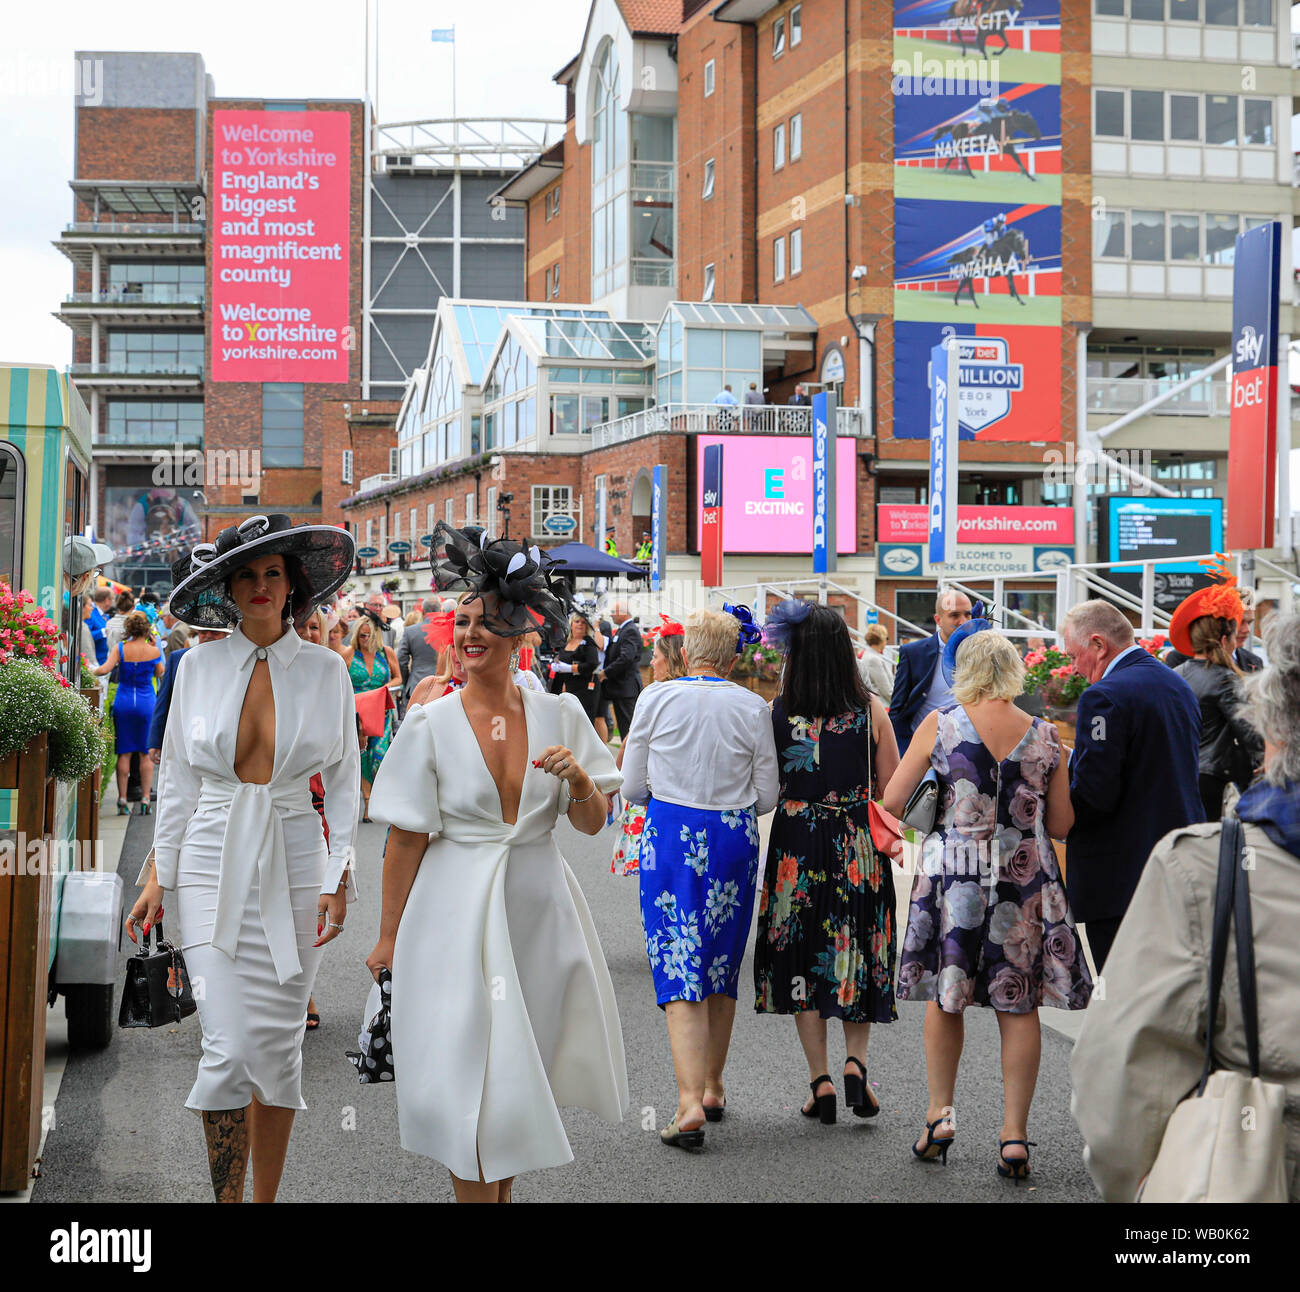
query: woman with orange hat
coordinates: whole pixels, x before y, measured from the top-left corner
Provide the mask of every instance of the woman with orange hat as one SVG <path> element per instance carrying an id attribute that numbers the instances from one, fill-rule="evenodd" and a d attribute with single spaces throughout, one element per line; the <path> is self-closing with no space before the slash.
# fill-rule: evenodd
<path id="1" fill-rule="evenodd" d="M 1189 658 L 1175 668 L 1197 695 L 1201 713 L 1199 756 L 1199 788 L 1207 822 L 1222 820 L 1224 795 L 1229 783 L 1244 793 L 1263 760 L 1263 741 L 1239 713 L 1243 673 L 1234 659 L 1237 631 L 1245 610 L 1234 580 L 1222 565 L 1211 567 L 1221 581 L 1193 593 L 1178 606 L 1171 619 L 1169 635 L 1175 649 Z"/>

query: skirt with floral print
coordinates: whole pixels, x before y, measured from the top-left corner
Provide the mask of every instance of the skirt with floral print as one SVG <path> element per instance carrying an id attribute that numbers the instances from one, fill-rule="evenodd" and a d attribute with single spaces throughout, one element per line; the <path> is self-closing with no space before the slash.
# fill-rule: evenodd
<path id="1" fill-rule="evenodd" d="M 611 864 L 611 874 L 633 877 L 638 874 L 640 849 L 646 814 L 646 805 L 623 801 L 613 823 L 617 832 Z"/>
<path id="2" fill-rule="evenodd" d="M 647 953 L 660 1007 L 674 1001 L 699 1001 L 714 993 L 736 997 L 739 973 L 750 929 L 758 866 L 758 824 L 753 807 L 719 812 L 686 807 L 650 798 L 641 837 L 639 865 L 640 898 Z"/>

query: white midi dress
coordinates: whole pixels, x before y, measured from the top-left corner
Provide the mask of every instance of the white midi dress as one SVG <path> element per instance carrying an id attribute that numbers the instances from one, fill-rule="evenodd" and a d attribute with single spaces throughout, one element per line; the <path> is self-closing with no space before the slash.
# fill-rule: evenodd
<path id="1" fill-rule="evenodd" d="M 203 1056 L 186 1106 L 197 1111 L 245 1108 L 254 1094 L 263 1105 L 305 1109 L 301 1091 L 301 1052 L 307 1005 L 323 948 L 316 948 L 318 895 L 335 891 L 347 869 L 349 902 L 357 892 L 351 870 L 359 799 L 360 762 L 352 685 L 341 657 L 288 631 L 265 651 L 276 715 L 273 775 L 268 784 L 242 783 L 234 773 L 238 723 L 259 648 L 237 629 L 228 638 L 189 649 L 177 667 L 161 757 L 153 855 L 159 884 L 165 889 L 163 925 L 184 950 L 202 1026 Z M 326 850 L 320 814 L 312 806 L 308 781 L 321 773 L 331 842 Z"/>
<path id="2" fill-rule="evenodd" d="M 612 983 L 585 898 L 553 837 L 557 821 L 567 810 L 570 792 L 560 779 L 530 765 L 551 745 L 566 745 L 602 791 L 617 789 L 623 779 L 575 697 L 519 689 L 528 726 L 528 761 L 515 824 L 504 823 L 499 796 L 457 691 L 410 712 L 392 743 L 371 791 L 370 816 L 404 830 L 433 835 L 417 871 L 398 930 L 392 964 L 391 1038 L 402 1147 L 438 1160 L 461 1179 L 489 1182 L 573 1160 L 557 1106 L 585 1107 L 610 1122 L 620 1122 L 629 1100 L 622 1036 Z"/>

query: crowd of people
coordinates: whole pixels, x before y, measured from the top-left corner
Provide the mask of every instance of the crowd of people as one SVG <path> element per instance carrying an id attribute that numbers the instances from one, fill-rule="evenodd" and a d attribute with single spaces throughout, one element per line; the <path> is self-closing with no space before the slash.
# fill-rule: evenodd
<path id="1" fill-rule="evenodd" d="M 1274 614 L 1266 633 L 1268 663 L 1243 683 L 1238 635 L 1245 608 L 1229 578 L 1190 598 L 1174 614 L 1169 637 L 1186 659 L 1170 668 L 1136 643 L 1128 619 L 1104 600 L 1071 607 L 1060 627 L 1064 648 L 1085 680 L 1072 752 L 1053 723 L 1022 709 L 1025 666 L 1017 646 L 956 591 L 938 596 L 933 637 L 905 646 L 891 671 L 877 631 L 859 659 L 842 615 L 827 606 L 788 600 L 768 610 L 761 635 L 785 660 L 772 703 L 728 676 L 759 630 L 746 606 L 700 611 L 643 631 L 622 601 L 607 620 L 568 601 L 536 549 L 438 525 L 431 594 L 407 623 L 378 596 L 355 606 L 335 599 L 352 566 L 343 532 L 270 516 L 227 530 L 178 577 L 169 608 L 215 643 L 188 666 L 168 659 L 155 842 L 127 928 L 149 927 L 175 899 L 191 972 L 204 974 L 203 1061 L 187 1105 L 203 1115 L 215 1196 L 238 1201 L 251 1154 L 254 1198 L 274 1198 L 301 1092 L 301 1044 L 321 948 L 341 934 L 355 885 L 357 821 L 386 824 L 380 926 L 366 965 L 389 989 L 401 1144 L 446 1165 L 459 1201 L 509 1201 L 515 1176 L 572 1160 L 558 1107 L 573 1104 L 618 1122 L 629 1105 L 618 1008 L 595 925 L 555 833 L 560 816 L 592 837 L 612 827 L 612 872 L 637 880 L 649 978 L 664 1017 L 678 1091 L 662 1143 L 693 1151 L 730 1114 L 725 1070 L 756 905 L 752 998 L 757 1015 L 792 1015 L 807 1069 L 802 1115 L 833 1125 L 840 1102 L 857 1119 L 881 1114 L 867 1056 L 872 1029 L 898 1022 L 897 1001 L 923 1001 L 927 1106 L 911 1150 L 918 1162 L 946 1162 L 957 1138 L 956 1088 L 967 1008 L 993 1009 L 1001 1034 L 1003 1115 L 989 1163 L 1008 1181 L 1031 1179 L 1031 1112 L 1041 1047 L 1039 1007 L 1088 1012 L 1072 1062 L 1089 1167 L 1105 1199 L 1131 1200 L 1201 1062 L 1220 817 L 1241 820 L 1252 856 L 1263 1076 L 1300 1095 L 1300 1048 L 1287 1025 L 1298 965 L 1289 930 L 1300 886 L 1300 619 Z M 116 650 L 122 678 L 164 671 L 133 624 Z M 1230 1001 L 1216 1060 L 1243 1068 L 1245 1031 Z M 915 843 L 907 921 L 896 927 L 895 875 Z M 1287 1121 L 1289 1190 L 1300 1201 L 1300 1118 Z M 827 1023 L 843 1029 L 844 1066 L 833 1079 Z M 644 640 L 652 642 L 650 684 L 640 678 Z M 764 850 L 759 818 L 773 813 Z"/>

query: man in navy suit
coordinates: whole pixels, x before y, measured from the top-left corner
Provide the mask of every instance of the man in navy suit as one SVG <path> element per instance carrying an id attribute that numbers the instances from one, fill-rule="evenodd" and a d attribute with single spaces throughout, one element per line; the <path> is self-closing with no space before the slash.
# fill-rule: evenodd
<path id="1" fill-rule="evenodd" d="M 1074 918 L 1085 924 L 1096 967 L 1100 972 L 1154 845 L 1169 832 L 1205 820 L 1198 788 L 1200 709 L 1195 694 L 1182 677 L 1134 643 L 1132 628 L 1125 616 L 1107 601 L 1091 600 L 1069 610 L 1062 628 L 1065 649 L 1090 684 L 1078 704 L 1076 741 L 1071 763 L 1071 796 L 1076 821 L 1067 839 L 1067 888 Z"/>
<path id="2" fill-rule="evenodd" d="M 972 603 L 963 593 L 941 589 L 936 600 L 934 619 L 937 631 L 934 635 L 901 647 L 889 712 L 896 735 L 900 758 L 905 752 L 913 734 L 927 713 L 954 703 L 951 687 L 944 678 L 940 662 L 943 645 L 954 630 L 972 618 Z"/>

